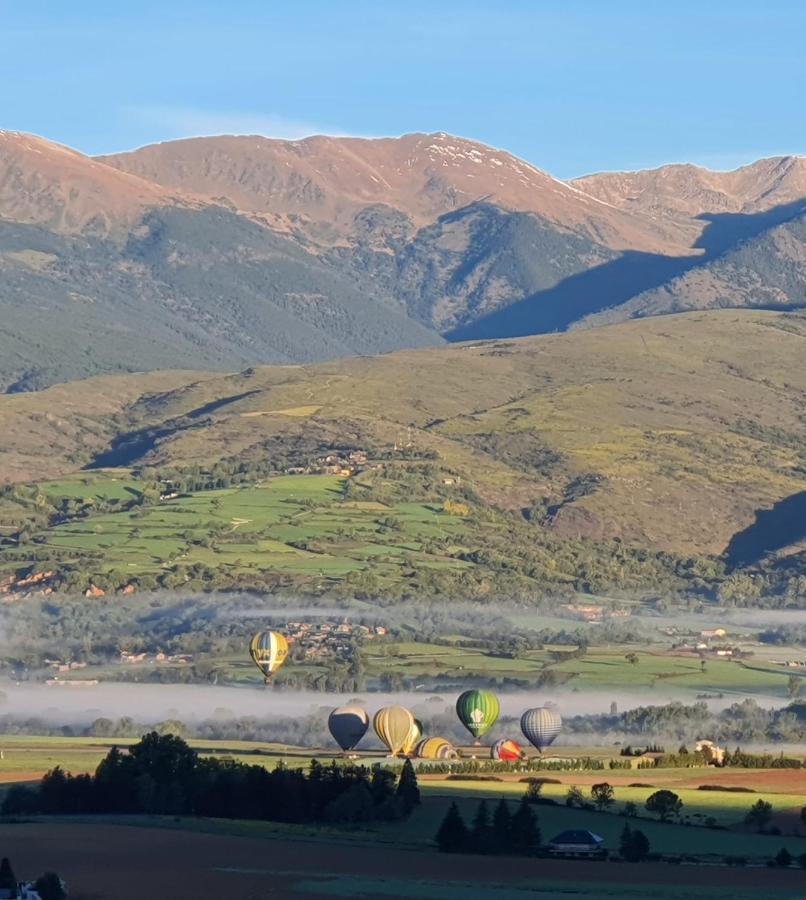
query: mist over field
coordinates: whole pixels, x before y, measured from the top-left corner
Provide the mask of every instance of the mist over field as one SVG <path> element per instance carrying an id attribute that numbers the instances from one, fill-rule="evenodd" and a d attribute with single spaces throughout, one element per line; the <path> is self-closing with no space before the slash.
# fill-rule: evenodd
<path id="1" fill-rule="evenodd" d="M 455 739 L 467 739 L 456 719 L 454 709 L 455 693 L 373 692 L 330 694 L 308 691 L 274 690 L 262 686 L 248 687 L 104 683 L 84 686 L 57 685 L 23 684 L 4 686 L 0 715 L 18 721 L 38 719 L 53 727 L 89 728 L 99 718 L 118 720 L 125 717 L 144 727 L 166 722 L 179 722 L 193 730 L 213 721 L 224 732 L 234 737 L 239 727 L 227 725 L 242 719 L 266 729 L 266 740 L 293 740 L 294 734 L 285 734 L 291 729 L 310 726 L 323 736 L 328 713 L 337 706 L 356 703 L 372 714 L 385 705 L 401 704 L 409 708 L 424 723 L 429 734 L 439 733 Z M 568 722 L 575 717 L 612 717 L 612 704 L 616 704 L 617 713 L 675 703 L 690 706 L 696 702 L 706 707 L 711 714 L 718 714 L 744 698 L 735 694 L 695 701 L 689 691 L 580 691 L 557 689 L 549 691 L 499 692 L 501 718 L 495 732 L 519 735 L 518 721 L 523 711 L 533 706 L 554 705 Z M 788 702 L 780 697 L 754 697 L 756 703 L 768 710 L 782 709 Z M 580 739 L 567 729 L 556 744 L 578 743 Z M 592 733 L 585 738 L 590 743 Z"/>

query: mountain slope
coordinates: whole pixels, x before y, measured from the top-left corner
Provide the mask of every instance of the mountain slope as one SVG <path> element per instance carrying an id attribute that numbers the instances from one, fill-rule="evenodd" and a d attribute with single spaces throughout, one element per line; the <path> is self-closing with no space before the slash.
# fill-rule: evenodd
<path id="1" fill-rule="evenodd" d="M 755 307 L 777 309 L 797 309 L 806 306 L 806 204 L 802 204 L 803 212 L 783 224 L 774 227 L 705 264 L 693 268 L 659 287 L 639 294 L 622 305 L 579 320 L 574 327 L 588 327 L 615 322 L 638 316 L 649 316 L 696 309 Z"/>
<path id="2" fill-rule="evenodd" d="M 29 390 L 99 372 L 135 371 L 179 366 L 230 369 L 257 363 L 292 363 L 440 343 L 439 335 L 408 317 L 404 304 L 328 266 L 293 238 L 206 200 L 162 187 L 42 139 L 14 132 L 0 132 L 0 390 Z"/>
<path id="3" fill-rule="evenodd" d="M 0 261 L 2 324 L 0 328 L 0 389 L 26 390 L 103 371 L 137 371 L 177 366 L 229 369 L 265 362 L 291 363 L 440 343 L 438 335 L 410 319 L 402 305 L 357 288 L 352 280 L 331 270 L 293 241 L 221 208 L 188 209 L 163 207 L 149 210 L 124 243 L 93 237 L 55 234 L 39 227 L 0 222 Z"/>
<path id="4" fill-rule="evenodd" d="M 334 248 L 326 257 L 339 269 L 349 271 L 361 283 L 371 282 L 404 302 L 412 318 L 443 333 L 476 321 L 533 294 L 550 289 L 571 276 L 616 258 L 619 254 L 581 235 L 558 229 L 542 217 L 529 213 L 513 212 L 481 201 L 440 217 L 434 224 L 421 228 L 409 241 L 386 230 L 386 247 L 379 248 L 373 238 L 390 218 L 389 211 L 372 208 L 363 214 L 373 219 L 369 235 L 359 234 L 350 248 Z"/>
<path id="5" fill-rule="evenodd" d="M 405 135 L 399 138 L 364 139 L 317 136 L 293 142 L 253 136 L 226 136 L 188 139 L 148 146 L 132 152 L 98 157 L 107 164 L 170 189 L 206 195 L 242 211 L 283 220 L 317 242 L 337 244 L 353 235 L 355 215 L 368 206 L 383 205 L 402 212 L 410 221 L 412 230 L 432 222 L 441 215 L 482 200 L 509 210 L 534 213 L 564 229 L 575 231 L 607 247 L 640 249 L 651 252 L 682 253 L 688 244 L 674 229 L 643 216 L 635 216 L 556 179 L 508 153 L 445 133 Z"/>
<path id="6" fill-rule="evenodd" d="M 763 159 L 732 171 L 713 171 L 692 165 L 666 165 L 651 171 L 600 173 L 575 179 L 571 183 L 588 194 L 622 209 L 639 211 L 653 216 L 682 216 L 692 218 L 715 213 L 749 213 L 766 211 L 776 206 L 785 205 L 806 196 L 806 157 L 787 156 Z"/>
<path id="7" fill-rule="evenodd" d="M 172 373 L 94 379 L 33 394 L 0 397 L 0 471 L 6 479 L 53 477 L 96 462 L 146 466 L 192 466 L 224 460 L 247 462 L 292 457 L 296 447 L 348 446 L 388 454 L 396 442 L 408 441 L 417 452 L 435 455 L 439 466 L 488 503 L 524 511 L 563 538 L 618 538 L 635 546 L 687 554 L 720 553 L 765 510 L 806 490 L 806 439 L 802 411 L 806 403 L 806 317 L 767 312 L 723 311 L 648 319 L 605 328 L 502 342 L 452 346 L 289 368 L 262 368 L 240 375 Z"/>
<path id="8" fill-rule="evenodd" d="M 0 219 L 21 224 L 39 225 L 59 234 L 85 234 L 103 236 L 134 226 L 146 209 L 170 204 L 179 201 L 176 193 L 146 180 L 115 170 L 66 147 L 29 134 L 0 130 Z"/>

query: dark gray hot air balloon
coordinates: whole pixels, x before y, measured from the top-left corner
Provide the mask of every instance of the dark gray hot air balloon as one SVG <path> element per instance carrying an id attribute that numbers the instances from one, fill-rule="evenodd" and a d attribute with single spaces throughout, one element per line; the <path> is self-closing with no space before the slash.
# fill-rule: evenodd
<path id="1" fill-rule="evenodd" d="M 369 726 L 369 720 L 367 712 L 359 706 L 351 705 L 335 708 L 330 714 L 328 720 L 328 727 L 335 741 L 345 753 L 355 748 L 367 731 Z"/>
<path id="2" fill-rule="evenodd" d="M 521 729 L 525 737 L 542 753 L 555 739 L 562 729 L 562 720 L 560 715 L 554 707 L 545 706 L 526 710 L 523 714 L 521 720 Z"/>

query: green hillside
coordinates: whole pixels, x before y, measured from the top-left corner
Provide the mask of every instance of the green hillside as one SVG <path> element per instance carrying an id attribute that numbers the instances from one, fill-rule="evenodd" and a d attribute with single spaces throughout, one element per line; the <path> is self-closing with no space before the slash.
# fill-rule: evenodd
<path id="1" fill-rule="evenodd" d="M 455 578 L 511 577 L 521 584 L 634 589 L 712 582 L 724 564 L 718 557 L 762 516 L 772 540 L 768 548 L 757 542 L 743 564 L 756 564 L 768 549 L 796 548 L 805 535 L 792 530 L 792 508 L 806 488 L 804 425 L 806 318 L 791 314 L 727 311 L 647 319 L 595 330 L 344 360 L 312 366 L 261 368 L 229 375 L 171 372 L 93 379 L 32 394 L 0 397 L 2 472 L 7 480 L 42 484 L 5 488 L 0 514 L 6 532 L 5 565 L 46 561 L 53 548 L 90 550 L 108 569 L 143 563 L 221 567 L 240 560 L 244 568 L 289 575 L 346 575 L 366 569 L 366 559 L 385 557 L 376 574 L 393 580 L 447 567 Z M 53 480 L 90 466 L 123 467 L 154 506 L 135 509 L 130 500 L 64 509 Z M 265 507 L 258 543 L 220 534 L 217 554 L 195 544 L 209 521 L 249 519 L 242 505 Z M 299 474 L 275 481 L 277 474 L 301 469 L 318 478 L 331 454 L 349 468 L 337 491 L 323 480 L 301 510 Z M 173 481 L 187 498 L 157 499 Z M 281 513 L 271 512 L 263 499 L 278 490 Z M 30 544 L 18 548 L 13 536 L 24 525 Z M 154 550 L 161 530 L 171 536 L 172 546 Z M 321 546 L 280 548 L 297 540 Z M 302 531 L 283 531 L 298 516 Z M 188 538 L 176 543 L 185 516 Z M 215 498 L 212 488 L 232 493 Z M 783 510 L 779 540 L 777 510 Z"/>

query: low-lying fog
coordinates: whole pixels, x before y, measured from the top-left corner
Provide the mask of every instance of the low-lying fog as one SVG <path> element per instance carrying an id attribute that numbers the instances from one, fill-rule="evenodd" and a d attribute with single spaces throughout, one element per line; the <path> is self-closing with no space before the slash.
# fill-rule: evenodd
<path id="1" fill-rule="evenodd" d="M 86 726 L 99 717 L 116 718 L 126 716 L 144 724 L 173 719 L 190 724 L 206 720 L 244 717 L 269 718 L 274 716 L 286 718 L 307 717 L 321 710 L 356 701 L 371 714 L 384 705 L 401 704 L 426 717 L 430 711 L 438 713 L 455 702 L 454 693 L 401 692 L 397 693 L 369 692 L 346 694 L 274 690 L 262 686 L 244 687 L 102 683 L 95 685 L 51 685 L 0 683 L 3 698 L 0 704 L 0 715 L 42 719 L 54 725 Z M 548 691 L 499 693 L 502 716 L 519 717 L 526 708 L 554 703 L 564 717 L 609 713 L 614 702 L 620 713 L 639 706 L 661 705 L 674 701 L 690 704 L 697 701 L 692 694 L 653 689 L 641 692 L 582 692 L 555 689 Z M 705 700 L 712 712 L 717 712 L 745 698 L 745 694 L 734 693 Z M 783 698 L 755 695 L 753 699 L 767 708 L 781 708 L 789 702 Z"/>

